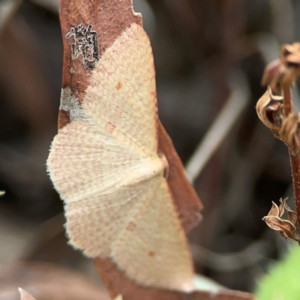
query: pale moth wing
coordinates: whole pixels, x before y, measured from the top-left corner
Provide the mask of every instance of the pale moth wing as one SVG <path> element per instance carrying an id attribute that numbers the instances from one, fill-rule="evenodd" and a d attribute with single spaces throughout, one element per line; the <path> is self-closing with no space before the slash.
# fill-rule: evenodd
<path id="1" fill-rule="evenodd" d="M 164 166 L 157 152 L 157 114 L 155 80 L 155 75 L 152 52 L 149 40 L 142 27 L 133 23 L 103 54 L 92 72 L 83 102 L 80 116 L 60 130 L 53 140 L 47 164 L 49 173 L 55 187 L 64 201 L 67 221 L 66 227 L 71 244 L 91 257 L 111 257 L 117 265 L 130 278 L 142 285 L 187 291 L 192 289 L 193 271 L 191 258 L 186 239 L 164 175 Z"/>

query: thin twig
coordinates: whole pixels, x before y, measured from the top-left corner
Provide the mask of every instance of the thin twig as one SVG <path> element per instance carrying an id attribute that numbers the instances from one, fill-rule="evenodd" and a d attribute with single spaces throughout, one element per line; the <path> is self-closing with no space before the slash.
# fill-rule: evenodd
<path id="1" fill-rule="evenodd" d="M 283 91 L 284 99 L 283 97 L 284 111 L 284 116 L 287 117 L 288 117 L 288 116 L 292 111 L 291 93 L 291 92 L 289 87 L 285 87 L 284 89 L 283 87 Z"/>
<path id="2" fill-rule="evenodd" d="M 187 176 L 191 183 L 194 182 L 217 149 L 228 134 L 233 125 L 234 125 L 248 103 L 249 96 L 249 92 L 246 80 L 243 75 L 239 73 L 232 81 L 231 88 L 232 93 L 228 100 L 203 139 L 189 160 L 186 165 L 186 170 Z"/>
<path id="3" fill-rule="evenodd" d="M 291 167 L 291 171 L 293 183 L 293 189 L 295 206 L 297 217 L 298 224 L 300 224 L 300 157 L 298 156 L 294 156 L 289 150 L 290 161 Z"/>
<path id="4" fill-rule="evenodd" d="M 300 157 L 297 155 L 293 155 L 291 149 L 289 149 L 289 153 L 291 169 L 291 172 L 293 184 L 293 188 L 295 207 L 297 213 L 298 223 L 299 225 L 300 221 Z M 283 89 L 284 101 L 284 112 L 286 118 L 292 111 L 291 94 L 290 88 L 288 87 L 284 87 Z"/>

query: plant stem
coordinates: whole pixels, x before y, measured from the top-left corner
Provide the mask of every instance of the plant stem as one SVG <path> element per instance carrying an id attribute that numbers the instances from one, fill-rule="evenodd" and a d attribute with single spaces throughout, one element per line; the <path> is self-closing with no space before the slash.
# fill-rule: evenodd
<path id="1" fill-rule="evenodd" d="M 294 196 L 295 208 L 297 215 L 297 220 L 299 225 L 300 223 L 300 157 L 292 154 L 290 150 L 289 152 L 291 168 L 291 171 L 293 183 L 293 190 Z"/>
<path id="2" fill-rule="evenodd" d="M 284 99 L 283 97 L 284 111 L 284 116 L 287 117 L 288 117 L 288 116 L 292 111 L 292 105 L 291 96 L 291 92 L 289 87 L 285 87 L 284 89 L 283 87 L 283 93 Z"/>
<path id="3" fill-rule="evenodd" d="M 289 148 L 289 153 L 291 169 L 292 180 L 293 182 L 293 189 L 295 208 L 297 215 L 297 220 L 299 225 L 300 223 L 300 157 L 297 155 L 293 155 L 291 150 Z M 283 87 L 284 101 L 284 112 L 286 118 L 292 111 L 291 92 L 289 87 L 285 87 L 284 89 Z"/>

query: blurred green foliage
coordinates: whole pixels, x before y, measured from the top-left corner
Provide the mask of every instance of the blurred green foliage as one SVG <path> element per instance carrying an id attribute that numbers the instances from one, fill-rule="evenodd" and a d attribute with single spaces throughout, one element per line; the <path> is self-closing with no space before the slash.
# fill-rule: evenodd
<path id="1" fill-rule="evenodd" d="M 284 259 L 280 261 L 272 266 L 267 274 L 258 279 L 257 286 L 255 294 L 258 300 L 293 300 L 300 299 L 300 289 L 299 272 L 298 267 L 300 260 L 300 248 L 298 244 L 292 242 Z"/>

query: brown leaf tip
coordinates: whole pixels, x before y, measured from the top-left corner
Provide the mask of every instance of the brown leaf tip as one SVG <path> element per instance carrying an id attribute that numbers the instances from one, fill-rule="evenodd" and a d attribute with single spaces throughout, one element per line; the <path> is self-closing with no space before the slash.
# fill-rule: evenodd
<path id="1" fill-rule="evenodd" d="M 270 228 L 276 231 L 279 231 L 282 236 L 286 238 L 290 238 L 300 242 L 300 237 L 298 231 L 297 217 L 295 212 L 286 204 L 287 198 L 283 200 L 281 198 L 279 208 L 276 203 L 272 202 L 272 206 L 267 216 L 266 215 L 263 219 Z M 284 214 L 286 211 L 288 214 L 288 219 L 285 219 L 281 218 Z"/>
<path id="2" fill-rule="evenodd" d="M 82 56 L 83 64 L 84 68 L 92 70 L 95 66 L 96 63 L 99 59 L 99 52 L 97 32 L 93 30 L 93 26 L 91 25 L 85 26 L 80 24 L 75 27 L 71 27 L 70 31 L 64 37 L 68 39 L 72 37 L 74 41 L 71 45 L 71 56 L 73 60 L 79 58 L 77 57 Z"/>

